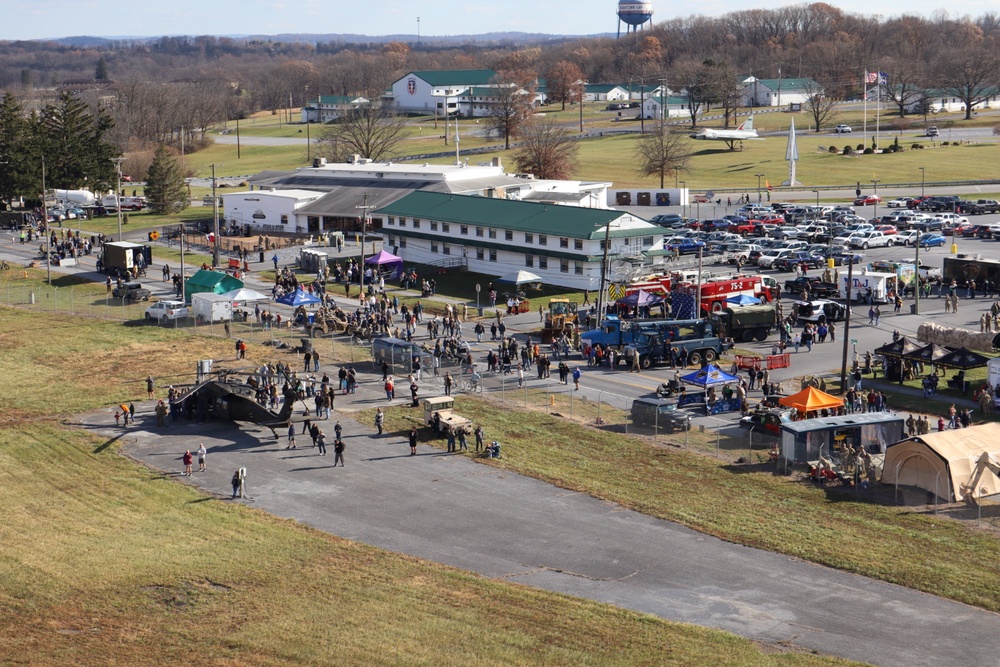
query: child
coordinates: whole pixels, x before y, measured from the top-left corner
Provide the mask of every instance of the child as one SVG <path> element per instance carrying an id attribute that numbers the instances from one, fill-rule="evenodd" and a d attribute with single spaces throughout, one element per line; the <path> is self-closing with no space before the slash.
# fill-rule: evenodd
<path id="1" fill-rule="evenodd" d="M 121 413 L 116 410 L 115 415 L 114 415 L 116 423 L 116 427 L 120 426 Z"/>

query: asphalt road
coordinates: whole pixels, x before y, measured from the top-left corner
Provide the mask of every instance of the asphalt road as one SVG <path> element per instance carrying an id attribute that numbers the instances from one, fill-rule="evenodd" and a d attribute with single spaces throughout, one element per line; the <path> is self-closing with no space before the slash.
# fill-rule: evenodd
<path id="1" fill-rule="evenodd" d="M 735 545 L 590 497 L 422 445 L 412 458 L 403 434 L 372 436 L 372 429 L 338 412 L 347 436 L 347 466 L 333 469 L 331 457 L 319 457 L 313 449 L 285 450 L 267 431 L 238 429 L 226 424 L 185 424 L 156 432 L 150 403 L 139 406 L 139 426 L 124 431 L 115 427 L 110 411 L 86 416 L 84 423 L 103 437 L 123 439 L 126 454 L 185 483 L 228 498 L 232 471 L 242 465 L 248 469 L 248 499 L 242 502 L 341 536 L 497 578 L 605 602 L 673 620 L 726 630 L 768 645 L 791 646 L 883 665 L 996 664 L 995 648 L 989 638 L 1000 632 L 1000 618 L 995 614 L 779 555 Z M 207 446 L 209 472 L 180 478 L 180 454 L 201 442 Z M 375 391 L 359 395 L 353 409 L 386 403 Z"/>

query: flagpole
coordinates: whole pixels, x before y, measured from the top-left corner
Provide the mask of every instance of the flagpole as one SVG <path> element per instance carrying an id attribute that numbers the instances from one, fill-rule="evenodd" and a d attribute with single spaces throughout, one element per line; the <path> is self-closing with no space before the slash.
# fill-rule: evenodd
<path id="1" fill-rule="evenodd" d="M 876 72 L 876 88 L 877 94 L 876 117 L 875 146 L 878 148 L 880 136 L 880 121 L 881 95 L 881 72 Z"/>
<path id="2" fill-rule="evenodd" d="M 867 148 L 867 105 L 868 93 L 867 89 L 868 81 L 868 73 L 866 68 L 863 77 L 863 96 L 864 104 L 863 127 L 863 138 L 862 145 Z"/>

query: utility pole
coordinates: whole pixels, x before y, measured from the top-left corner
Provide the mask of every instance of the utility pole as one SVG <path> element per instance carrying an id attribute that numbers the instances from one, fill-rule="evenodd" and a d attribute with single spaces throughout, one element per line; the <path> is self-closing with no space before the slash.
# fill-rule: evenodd
<path id="1" fill-rule="evenodd" d="M 47 213 L 46 190 L 46 174 L 45 159 L 43 155 L 41 159 L 42 173 L 42 197 L 43 219 L 45 220 L 46 242 L 46 260 L 47 284 L 51 286 L 52 282 L 51 275 L 51 250 L 50 246 L 51 238 L 51 231 L 49 227 L 49 222 Z"/>
<path id="2" fill-rule="evenodd" d="M 853 257 L 848 256 L 848 260 L 849 264 L 846 289 L 845 291 L 846 297 L 845 305 L 846 309 L 844 330 L 842 334 L 843 346 L 841 376 L 841 395 L 846 394 L 847 390 L 847 363 L 850 337 L 851 307 L 853 276 Z"/>
<path id="3" fill-rule="evenodd" d="M 216 164 L 212 163 L 212 187 L 213 209 L 213 267 L 218 268 L 220 264 L 219 212 L 218 205 L 218 201 L 216 193 L 217 189 L 216 168 Z"/>
<path id="4" fill-rule="evenodd" d="M 236 127 L 237 149 L 237 158 L 240 159 L 241 157 L 240 133 L 239 122 L 239 116 L 236 119 Z"/>
<path id="5" fill-rule="evenodd" d="M 366 230 L 370 219 L 370 211 L 375 205 L 368 205 L 369 192 L 363 193 L 363 205 L 355 208 L 362 210 L 362 216 L 361 223 L 362 227 L 360 260 L 359 267 L 360 290 L 362 297 L 364 294 L 364 283 L 365 257 Z"/>
<path id="6" fill-rule="evenodd" d="M 599 325 L 603 318 L 606 307 L 604 302 L 606 290 L 607 268 L 609 258 L 610 242 L 610 231 L 611 227 L 610 222 L 606 223 L 605 232 L 603 253 L 600 278 L 600 288 L 597 301 L 598 308 L 597 317 L 597 324 Z"/>
<path id="7" fill-rule="evenodd" d="M 757 203 L 760 204 L 762 199 L 761 198 L 761 178 L 765 175 L 759 173 L 755 175 L 757 179 Z"/>
<path id="8" fill-rule="evenodd" d="M 117 186 L 115 194 L 118 224 L 118 242 L 122 241 L 122 223 L 121 180 L 121 165 L 124 160 L 124 157 L 120 157 L 110 159 L 116 164 Z M 44 160 L 43 162 L 43 180 L 44 178 Z"/>

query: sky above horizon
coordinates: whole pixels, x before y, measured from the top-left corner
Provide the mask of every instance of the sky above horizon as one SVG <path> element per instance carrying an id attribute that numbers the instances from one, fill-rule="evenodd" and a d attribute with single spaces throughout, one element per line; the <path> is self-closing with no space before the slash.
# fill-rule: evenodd
<path id="1" fill-rule="evenodd" d="M 30 0 L 8 4 L 0 32 L 0 40 L 61 38 L 71 36 L 136 37 L 167 35 L 272 35 L 286 33 L 336 33 L 370 35 L 412 35 L 415 41 L 418 23 L 421 36 L 463 35 L 513 31 L 551 34 L 582 35 L 617 31 L 617 0 L 582 0 L 566 1 L 508 0 L 489 2 L 470 0 L 437 0 L 431 3 L 417 3 L 410 0 L 268 0 L 172 0 L 154 3 L 143 0 Z M 695 14 L 713 16 L 762 6 L 754 0 L 710 0 L 693 5 L 653 0 L 654 23 Z M 946 7 L 941 0 L 884 0 L 877 5 L 879 15 L 886 18 L 906 13 L 929 17 Z M 996 9 L 995 0 L 967 0 L 961 4 L 962 15 L 975 17 Z M 861 0 L 848 0 L 830 3 L 848 13 L 871 14 L 872 3 Z M 791 1 L 773 5 L 777 7 L 799 3 Z"/>

